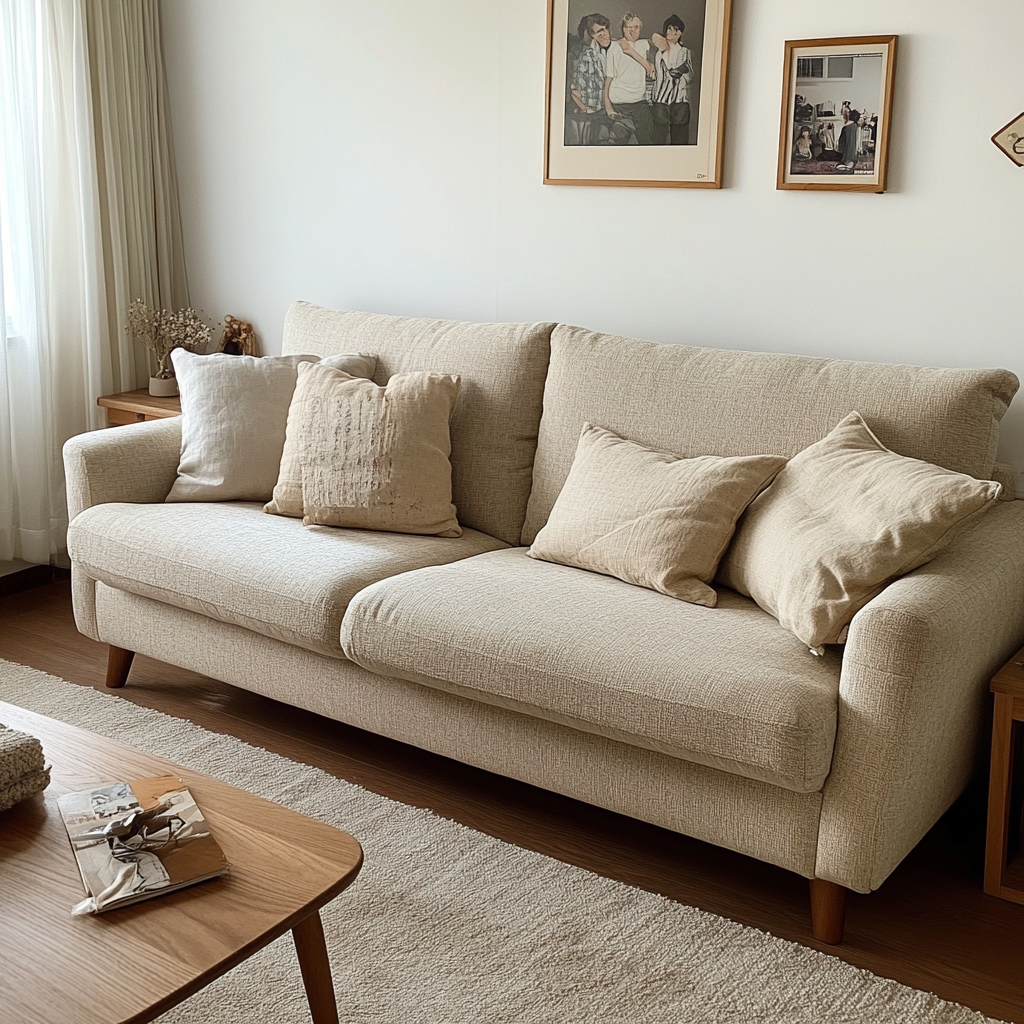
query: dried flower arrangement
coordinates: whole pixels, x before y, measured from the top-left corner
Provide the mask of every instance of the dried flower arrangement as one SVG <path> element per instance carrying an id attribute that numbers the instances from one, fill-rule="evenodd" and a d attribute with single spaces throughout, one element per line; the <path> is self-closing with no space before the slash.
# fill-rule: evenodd
<path id="1" fill-rule="evenodd" d="M 154 379 L 164 381 L 173 380 L 174 374 L 170 359 L 171 350 L 179 347 L 195 352 L 206 351 L 213 329 L 192 307 L 176 311 L 155 310 L 139 298 L 128 306 L 125 330 L 152 351 L 157 360 L 157 371 Z"/>

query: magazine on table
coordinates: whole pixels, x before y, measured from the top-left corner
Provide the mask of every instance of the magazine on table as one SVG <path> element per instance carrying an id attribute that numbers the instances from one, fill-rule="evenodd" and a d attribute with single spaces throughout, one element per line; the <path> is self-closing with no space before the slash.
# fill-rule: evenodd
<path id="1" fill-rule="evenodd" d="M 72 909 L 73 914 L 97 913 L 127 905 L 222 875 L 228 870 L 226 859 L 189 791 L 178 776 L 169 774 L 143 779 L 113 783 L 61 796 L 57 799 L 88 897 Z"/>

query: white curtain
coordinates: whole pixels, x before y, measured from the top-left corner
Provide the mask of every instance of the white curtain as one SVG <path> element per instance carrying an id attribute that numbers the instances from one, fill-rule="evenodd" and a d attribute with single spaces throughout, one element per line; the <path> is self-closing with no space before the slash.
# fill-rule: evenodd
<path id="1" fill-rule="evenodd" d="M 139 386 L 149 376 L 146 361 L 125 337 L 122 327 L 126 303 L 137 296 L 162 307 L 188 305 L 155 0 L 0 0 L 0 352 L 0 560 L 65 563 L 66 508 L 61 448 L 67 437 L 106 424 L 95 400 L 102 394 Z"/>

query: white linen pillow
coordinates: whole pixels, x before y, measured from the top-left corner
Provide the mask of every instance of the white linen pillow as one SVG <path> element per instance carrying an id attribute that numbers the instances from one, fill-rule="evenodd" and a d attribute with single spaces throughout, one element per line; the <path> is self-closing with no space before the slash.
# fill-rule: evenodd
<path id="1" fill-rule="evenodd" d="M 318 362 L 316 355 L 298 355 L 255 357 L 222 354 L 199 355 L 177 348 L 170 354 L 179 386 L 182 409 L 182 440 L 177 477 L 165 501 L 170 502 L 243 500 L 267 500 L 273 492 L 280 466 L 288 411 L 296 381 L 297 366 L 302 362 Z M 358 376 L 371 377 L 376 367 L 376 357 L 358 354 L 338 354 L 320 361 L 325 365 Z"/>

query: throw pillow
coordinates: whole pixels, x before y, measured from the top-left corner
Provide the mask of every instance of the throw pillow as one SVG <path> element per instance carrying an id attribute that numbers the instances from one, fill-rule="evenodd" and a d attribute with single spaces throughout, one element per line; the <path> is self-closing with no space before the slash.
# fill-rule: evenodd
<path id="1" fill-rule="evenodd" d="M 179 386 L 182 410 L 182 437 L 178 473 L 166 502 L 242 500 L 266 500 L 272 493 L 280 467 L 288 411 L 296 381 L 296 369 L 299 363 L 318 360 L 314 355 L 252 357 L 222 354 L 199 355 L 177 348 L 170 354 Z M 325 363 L 357 375 L 371 376 L 376 367 L 376 356 L 342 354 L 326 358 Z"/>
<path id="2" fill-rule="evenodd" d="M 299 427 L 300 407 L 305 408 L 305 399 L 297 403 L 293 394 L 286 418 L 285 437 L 276 480 L 272 492 L 272 498 L 264 507 L 264 512 L 301 519 L 304 515 L 301 465 L 299 447 Z M 318 365 L 343 371 L 353 377 L 371 378 L 375 368 L 376 360 L 368 373 L 360 373 L 342 361 L 342 357 L 335 356 L 322 359 Z"/>
<path id="3" fill-rule="evenodd" d="M 529 556 L 602 573 L 692 603 L 714 607 L 718 594 L 709 586 L 743 509 L 777 474 L 787 460 L 773 456 L 683 458 L 644 446 L 587 423 L 583 427 L 572 468 L 547 520 L 528 552 Z"/>
<path id="4" fill-rule="evenodd" d="M 396 373 L 384 387 L 317 364 L 301 365 L 291 411 L 297 432 L 305 525 L 317 524 L 456 538 L 462 534 L 452 502 L 449 421 L 460 387 L 460 377 L 428 372 Z"/>
<path id="5" fill-rule="evenodd" d="M 794 456 L 771 485 L 748 509 L 721 566 L 717 580 L 749 596 L 819 655 L 825 643 L 842 643 L 855 613 L 895 579 L 930 560 L 950 542 L 958 529 L 997 501 L 1002 487 L 996 482 L 979 480 L 885 449 L 858 412 L 851 412 L 823 439 Z"/>

